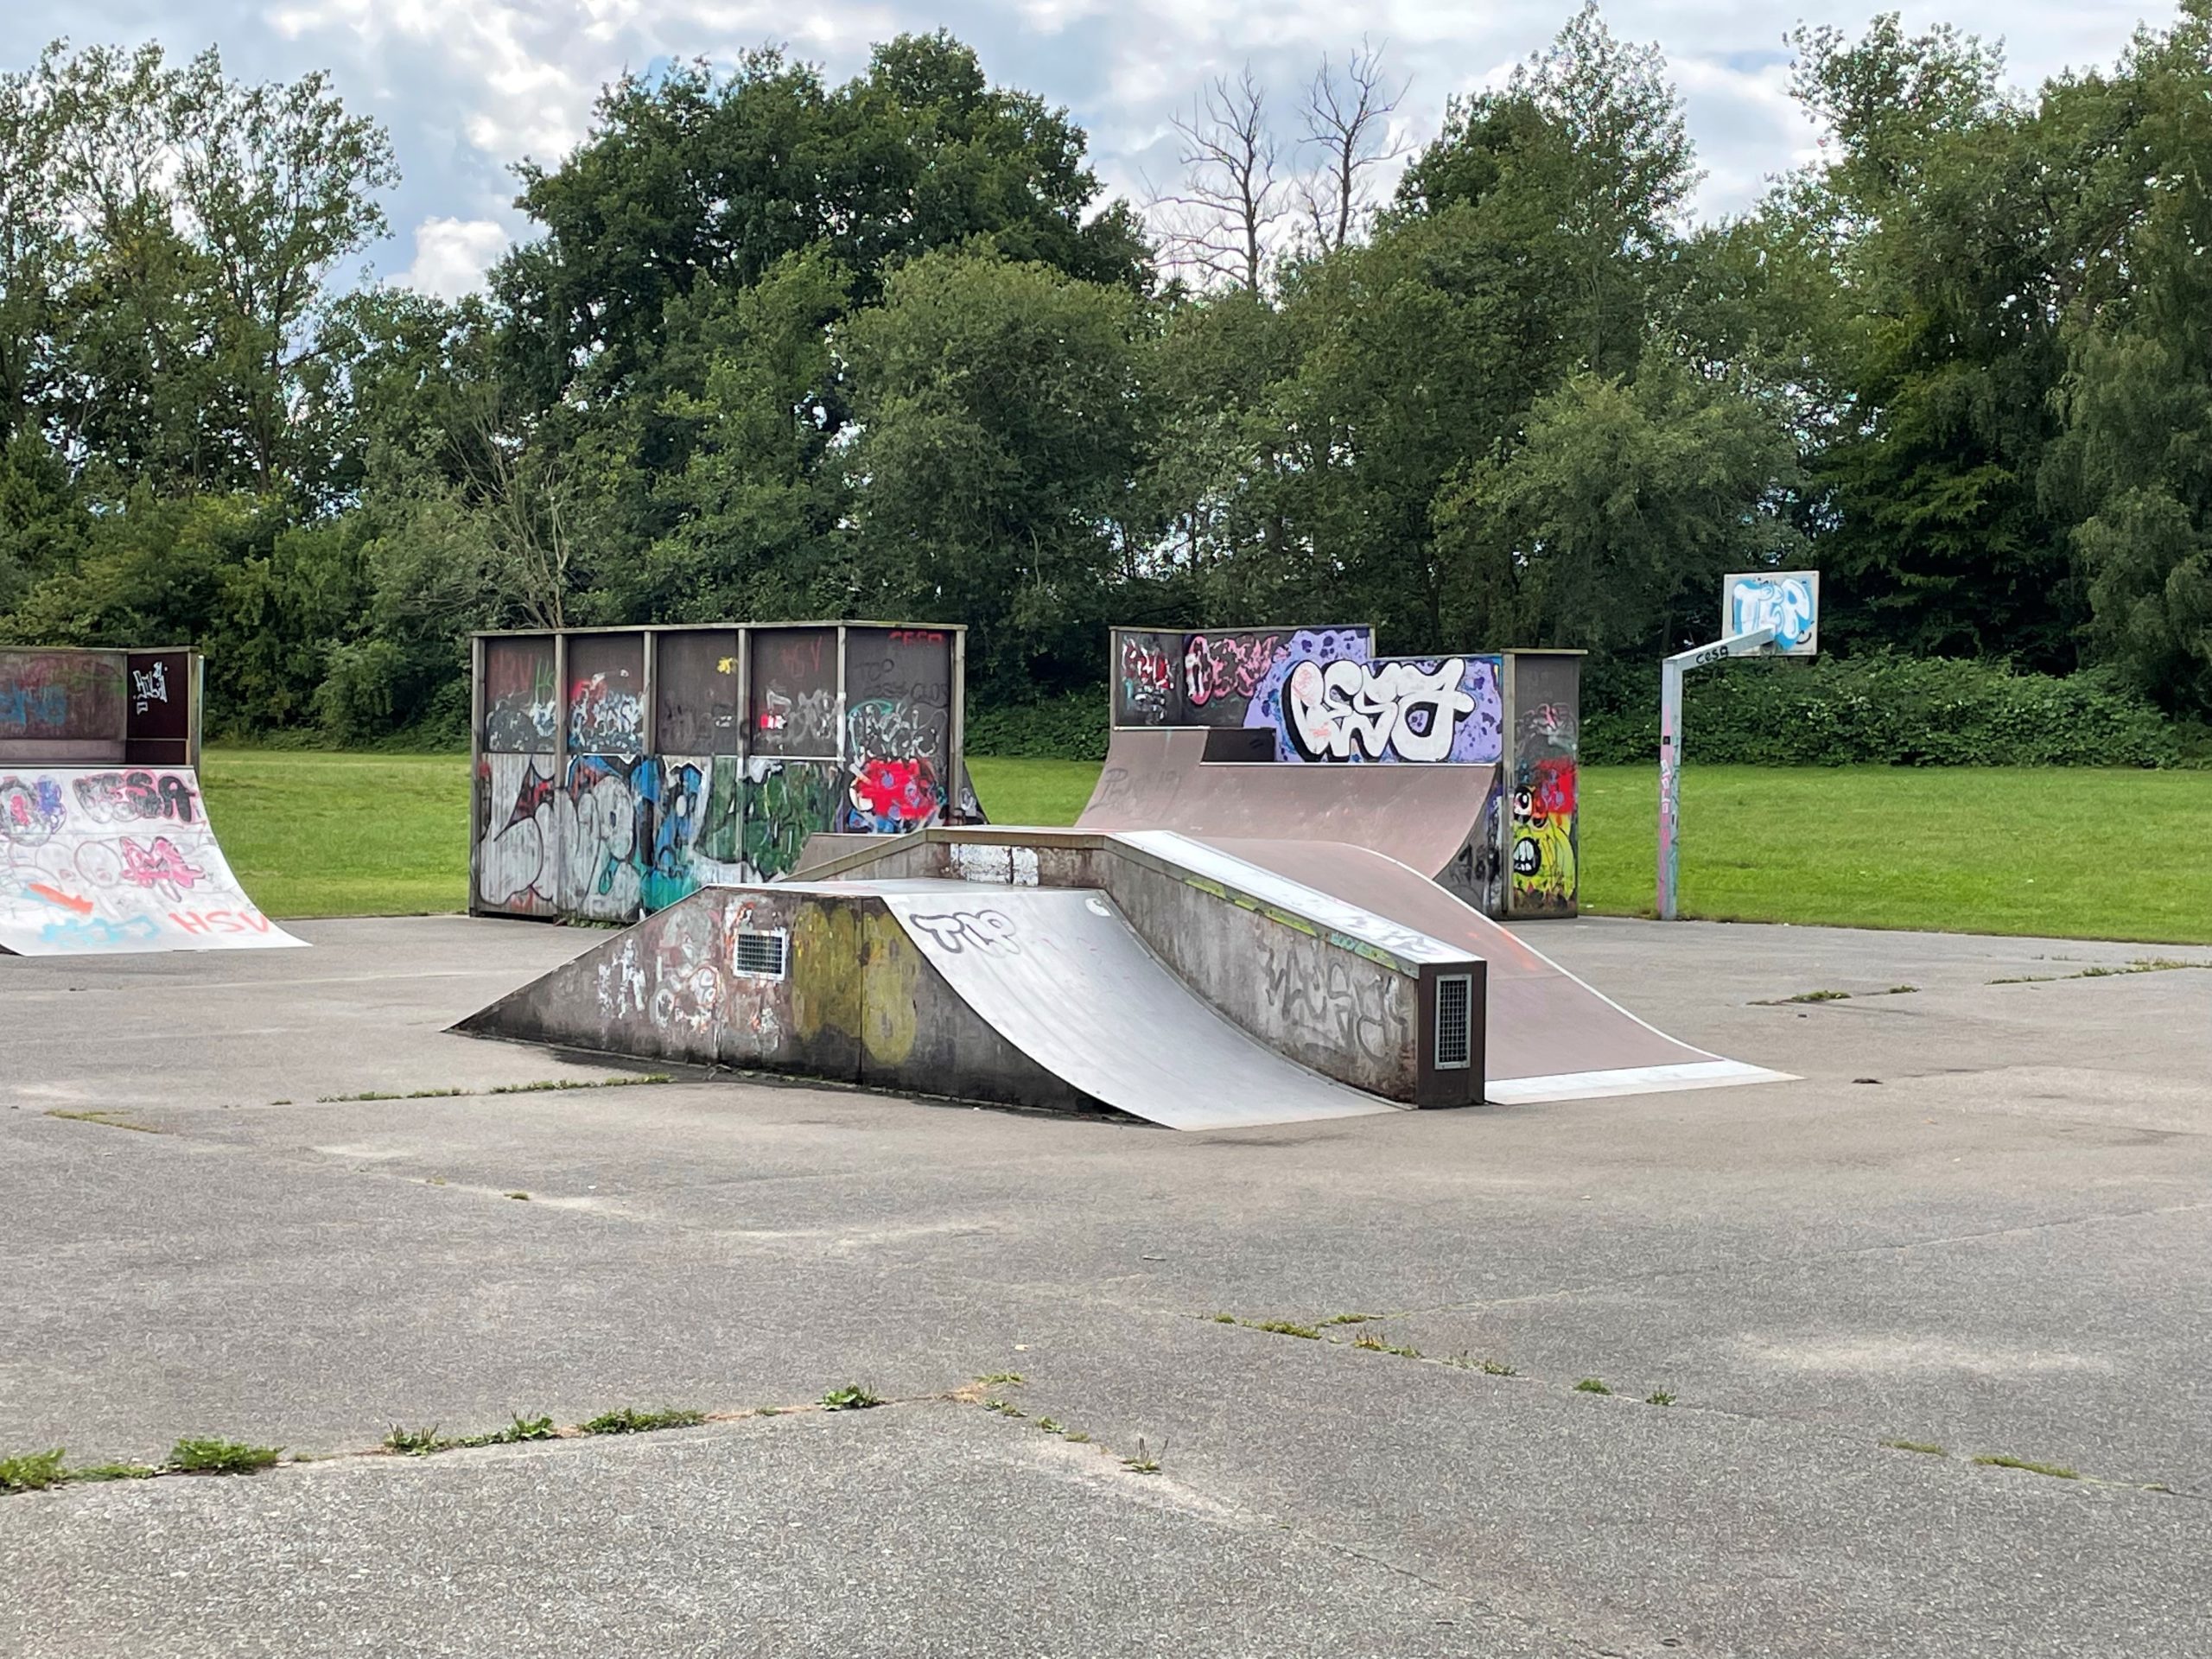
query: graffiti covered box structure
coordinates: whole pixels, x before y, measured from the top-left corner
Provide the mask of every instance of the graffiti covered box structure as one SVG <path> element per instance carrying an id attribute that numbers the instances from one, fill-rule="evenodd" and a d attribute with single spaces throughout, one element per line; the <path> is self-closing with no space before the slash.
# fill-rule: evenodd
<path id="1" fill-rule="evenodd" d="M 1522 650 L 1414 657 L 1380 656 L 1369 626 L 1281 626 L 1202 631 L 1113 629 L 1110 644 L 1113 749 L 1085 826 L 1128 828 L 1141 820 L 1205 834 L 1313 836 L 1355 842 L 1410 862 L 1494 917 L 1573 916 L 1578 911 L 1579 651 Z M 1378 767 L 1451 768 L 1464 788 L 1341 776 L 1293 789 L 1285 777 L 1255 778 L 1254 768 Z"/>
<path id="2" fill-rule="evenodd" d="M 950 626 L 827 621 L 482 632 L 473 639 L 472 913 L 631 922 L 704 886 L 767 881 L 792 869 L 809 836 L 824 832 L 892 834 L 974 817 L 963 767 L 964 631 Z"/>

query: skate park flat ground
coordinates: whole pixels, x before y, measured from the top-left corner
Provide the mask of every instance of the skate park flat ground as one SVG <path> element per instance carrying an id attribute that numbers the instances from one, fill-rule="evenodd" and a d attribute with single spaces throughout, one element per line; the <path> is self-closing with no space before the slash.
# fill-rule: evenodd
<path id="1" fill-rule="evenodd" d="M 66 1445 L 73 1461 L 158 1460 L 180 1436 L 219 1435 L 321 1455 L 372 1449 L 396 1424 L 464 1435 L 543 1412 L 568 1425 L 620 1407 L 689 1406 L 729 1418 L 681 1431 L 285 1465 L 250 1478 L 121 1481 L 0 1498 L 0 1654 L 145 1654 L 2202 1655 L 2212 1636 L 2212 971 L 2109 972 L 2153 954 L 2138 944 L 1593 919 L 1528 930 L 1561 963 L 1671 1033 L 1802 1078 L 1777 1085 L 1195 1134 L 732 1078 L 491 1093 L 638 1071 L 447 1033 L 446 1025 L 600 941 L 597 931 L 432 918 L 297 923 L 314 951 L 4 963 L 11 1021 L 0 1087 L 0 1199 L 12 1268 L 0 1368 L 0 1455 Z M 851 1383 L 891 1402 L 880 1410 L 737 1415 Z M 2075 1470 L 2078 1479 L 1972 1461 L 1980 1455 Z"/>

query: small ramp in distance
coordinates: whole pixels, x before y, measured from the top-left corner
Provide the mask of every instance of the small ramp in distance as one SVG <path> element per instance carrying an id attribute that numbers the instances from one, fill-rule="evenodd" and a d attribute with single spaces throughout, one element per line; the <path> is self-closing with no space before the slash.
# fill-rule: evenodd
<path id="1" fill-rule="evenodd" d="M 1179 1129 L 1217 1129 L 1380 1114 L 1403 1109 L 1307 1071 L 1269 1049 L 1204 1001 L 1152 954 L 1112 903 L 1096 890 L 1076 888 L 983 889 L 950 881 L 954 895 L 886 887 L 882 901 L 937 973 L 976 1015 L 1044 1069 L 1108 1106 Z"/>
<path id="2" fill-rule="evenodd" d="M 1203 727 L 1114 730 L 1106 764 L 1075 828 L 1090 831 L 1173 830 L 1203 840 L 1291 838 L 1344 843 L 1376 849 L 1433 880 L 1461 864 L 1480 831 L 1498 769 L 1491 765 L 1310 765 L 1205 760 L 1211 732 Z"/>
<path id="3" fill-rule="evenodd" d="M 1213 839 L 1209 843 L 1227 854 L 1477 955 L 1487 962 L 1487 1098 L 1499 1104 L 1567 1100 L 1789 1080 L 1789 1074 L 1714 1055 L 1662 1033 L 1585 982 L 1514 933 L 1404 864 L 1370 849 L 1310 841 Z M 1141 846 L 1149 839 L 1144 831 L 1116 837 Z"/>
<path id="4" fill-rule="evenodd" d="M 246 898 L 207 819 L 196 772 L 188 766 L 0 766 L 0 952 L 28 957 L 296 947 L 307 944 L 276 927 Z"/>

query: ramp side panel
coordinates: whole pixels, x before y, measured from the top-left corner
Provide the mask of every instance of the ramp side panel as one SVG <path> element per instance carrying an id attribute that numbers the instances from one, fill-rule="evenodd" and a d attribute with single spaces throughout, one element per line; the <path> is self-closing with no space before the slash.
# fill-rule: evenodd
<path id="1" fill-rule="evenodd" d="M 963 887 L 939 893 L 887 892 L 882 901 L 944 982 L 983 1020 L 1045 1069 L 1105 1104 L 1177 1128 L 1219 1128 L 1362 1116 L 1396 1109 L 1387 1102 L 1331 1082 L 1274 1053 L 1211 1007 L 1154 957 L 1110 902 L 1097 892 L 1063 888 Z"/>
<path id="2" fill-rule="evenodd" d="M 768 887 L 709 888 L 686 897 L 460 1023 L 458 1031 L 652 1059 L 785 1072 L 907 1093 L 957 1096 L 1049 1109 L 1086 1109 L 1093 1103 L 1032 1061 L 978 1017 L 950 990 L 873 893 Z"/>
<path id="3" fill-rule="evenodd" d="M 295 947 L 306 944 L 274 925 L 243 892 L 208 820 L 196 773 L 190 767 L 0 767 L 0 949 L 26 957 Z"/>
<path id="4" fill-rule="evenodd" d="M 1389 766 L 1206 763 L 1205 729 L 1116 730 L 1106 764 L 1077 828 L 1096 830 L 1169 830 L 1206 839 L 1310 839 L 1369 848 L 1406 863 L 1427 876 L 1459 878 L 1496 783 L 1497 768 L 1489 765 Z"/>

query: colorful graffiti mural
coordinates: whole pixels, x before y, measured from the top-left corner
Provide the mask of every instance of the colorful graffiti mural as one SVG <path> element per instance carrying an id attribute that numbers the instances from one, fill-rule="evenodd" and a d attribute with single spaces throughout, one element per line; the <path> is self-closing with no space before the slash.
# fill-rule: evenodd
<path id="1" fill-rule="evenodd" d="M 0 739 L 41 742 L 121 738 L 125 728 L 124 664 L 111 654 L 83 651 L 0 651 Z"/>
<path id="2" fill-rule="evenodd" d="M 194 774 L 188 770 L 153 768 L 94 771 L 72 768 L 12 772 L 0 777 L 0 947 L 26 954 L 208 948 L 231 944 L 296 944 L 255 907 L 240 889 L 207 819 Z"/>
<path id="3" fill-rule="evenodd" d="M 1516 915 L 1573 915 L 1578 908 L 1579 754 L 1578 671 L 1572 658 L 1537 658 L 1520 663 L 1514 739 L 1513 790 L 1510 830 L 1509 913 Z"/>

